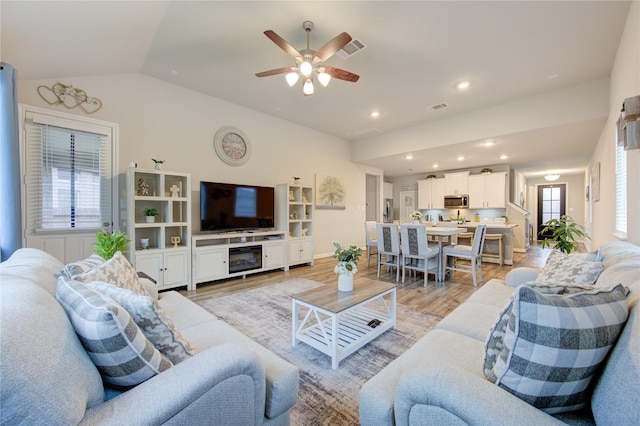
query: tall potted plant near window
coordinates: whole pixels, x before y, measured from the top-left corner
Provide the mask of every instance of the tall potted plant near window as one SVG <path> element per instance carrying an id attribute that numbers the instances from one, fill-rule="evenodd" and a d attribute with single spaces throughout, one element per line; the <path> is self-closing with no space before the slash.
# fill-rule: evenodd
<path id="1" fill-rule="evenodd" d="M 563 215 L 558 219 L 552 219 L 546 222 L 544 228 L 538 233 L 541 235 L 551 231 L 552 233 L 551 237 L 545 238 L 542 242 L 542 248 L 549 247 L 553 244 L 554 248 L 568 254 L 574 251 L 578 248 L 578 242 L 577 238 L 584 237 L 590 239 L 585 228 L 576 223 L 574 219 L 567 215 Z"/>

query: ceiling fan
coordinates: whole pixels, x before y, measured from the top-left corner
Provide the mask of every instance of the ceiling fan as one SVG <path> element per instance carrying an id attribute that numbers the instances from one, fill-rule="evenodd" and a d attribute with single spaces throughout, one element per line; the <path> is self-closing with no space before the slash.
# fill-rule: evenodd
<path id="1" fill-rule="evenodd" d="M 305 21 L 302 25 L 307 34 L 307 48 L 299 51 L 292 47 L 287 41 L 270 29 L 263 33 L 295 60 L 295 66 L 283 67 L 254 74 L 258 77 L 265 77 L 284 73 L 288 84 L 292 87 L 301 77 L 303 82 L 303 92 L 305 96 L 313 95 L 314 91 L 313 81 L 316 77 L 323 86 L 327 86 L 332 77 L 341 80 L 352 82 L 358 82 L 359 76 L 355 74 L 338 68 L 322 65 L 322 63 L 330 58 L 352 40 L 351 36 L 345 32 L 340 34 L 316 51 L 309 48 L 309 35 L 314 26 L 313 22 Z"/>

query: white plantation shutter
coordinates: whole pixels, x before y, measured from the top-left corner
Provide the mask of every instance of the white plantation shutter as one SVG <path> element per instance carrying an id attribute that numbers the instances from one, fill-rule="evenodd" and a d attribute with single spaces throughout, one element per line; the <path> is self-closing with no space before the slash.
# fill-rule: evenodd
<path id="1" fill-rule="evenodd" d="M 26 136 L 26 179 L 28 211 L 28 226 L 35 230 L 83 230 L 111 226 L 111 178 L 112 162 L 111 131 L 107 128 L 33 113 L 29 113 L 26 118 L 25 128 Z"/>

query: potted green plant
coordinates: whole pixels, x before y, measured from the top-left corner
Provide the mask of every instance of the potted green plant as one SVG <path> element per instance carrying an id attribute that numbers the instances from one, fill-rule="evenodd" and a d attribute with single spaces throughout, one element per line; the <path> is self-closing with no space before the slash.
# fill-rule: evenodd
<path id="1" fill-rule="evenodd" d="M 144 215 L 146 218 L 146 222 L 149 223 L 154 223 L 155 221 L 155 216 L 158 216 L 159 214 L 158 210 L 154 208 L 146 208 L 144 211 Z"/>
<path id="2" fill-rule="evenodd" d="M 492 168 L 490 168 L 486 167 L 481 170 L 481 174 L 491 174 L 493 172 Z"/>
<path id="3" fill-rule="evenodd" d="M 436 175 L 434 174 L 430 174 L 426 176 L 426 179 L 435 179 L 436 177 Z"/>
<path id="4" fill-rule="evenodd" d="M 564 215 L 559 219 L 552 219 L 546 222 L 544 228 L 538 233 L 541 235 L 550 231 L 552 232 L 551 237 L 545 238 L 542 242 L 542 248 L 550 247 L 553 242 L 554 248 L 568 254 L 574 251 L 578 248 L 577 237 L 584 237 L 590 239 L 585 228 L 578 224 L 570 216 Z"/>
<path id="5" fill-rule="evenodd" d="M 127 253 L 130 242 L 129 236 L 118 230 L 111 233 L 104 229 L 101 229 L 96 235 L 96 242 L 94 245 L 94 252 L 104 259 L 107 260 L 111 259 L 116 252 L 119 251 L 123 253 Z"/>

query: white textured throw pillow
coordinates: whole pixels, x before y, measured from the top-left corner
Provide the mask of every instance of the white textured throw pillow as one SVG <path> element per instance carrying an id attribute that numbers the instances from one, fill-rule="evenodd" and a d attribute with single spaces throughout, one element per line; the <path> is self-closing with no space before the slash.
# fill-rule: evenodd
<path id="1" fill-rule="evenodd" d="M 140 281 L 136 271 L 126 257 L 120 252 L 116 252 L 114 256 L 110 259 L 88 271 L 74 276 L 74 279 L 86 283 L 97 281 L 107 282 L 115 285 L 119 287 L 131 290 L 143 296 L 150 296 Z"/>
<path id="2" fill-rule="evenodd" d="M 624 326 L 628 315 L 627 289 L 620 284 L 607 288 L 592 288 L 588 290 L 571 288 L 567 290 L 570 294 L 544 294 L 538 289 L 524 285 L 517 288 L 503 341 L 504 347 L 497 358 L 489 379 L 494 379 L 497 385 L 537 408 L 551 414 L 577 410 L 585 407 L 590 399 L 590 384 Z"/>
<path id="3" fill-rule="evenodd" d="M 154 346 L 174 364 L 178 363 L 196 354 L 196 350 L 187 342 L 175 328 L 160 306 L 155 303 L 151 297 L 140 295 L 130 290 L 121 288 L 105 282 L 95 281 L 86 285 L 113 299 L 126 309 L 147 338 L 152 342 Z"/>
<path id="4" fill-rule="evenodd" d="M 603 268 L 602 262 L 593 262 L 582 259 L 580 257 L 568 255 L 554 249 L 550 254 L 544 267 L 536 279 L 539 282 L 559 284 L 594 284 Z"/>

